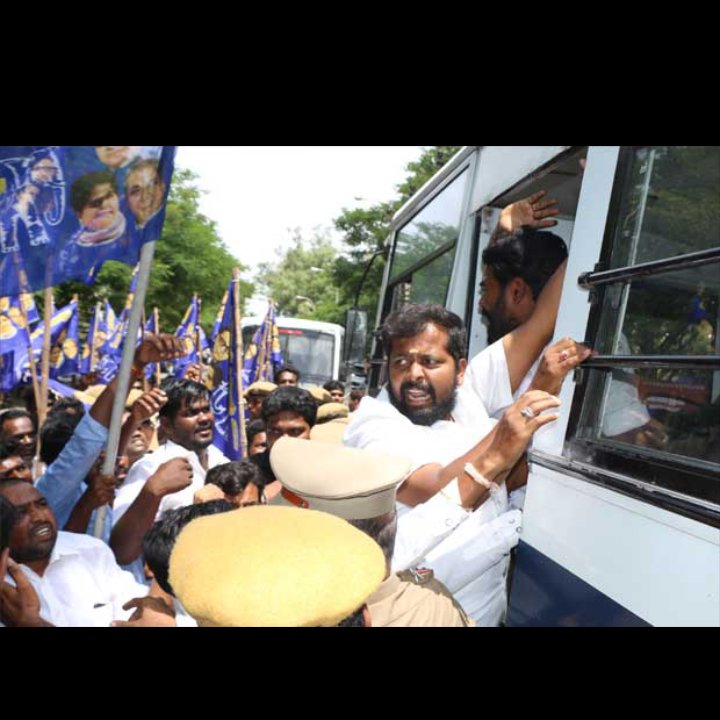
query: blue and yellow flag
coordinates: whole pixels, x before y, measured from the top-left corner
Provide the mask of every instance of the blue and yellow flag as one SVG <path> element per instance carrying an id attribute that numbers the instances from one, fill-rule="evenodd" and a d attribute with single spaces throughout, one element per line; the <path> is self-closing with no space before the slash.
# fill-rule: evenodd
<path id="1" fill-rule="evenodd" d="M 79 365 L 79 373 L 86 374 L 94 370 L 98 360 L 98 348 L 102 344 L 100 334 L 100 324 L 102 317 L 102 304 L 96 303 L 92 313 L 90 319 L 86 341 L 83 345 L 82 354 Z"/>
<path id="2" fill-rule="evenodd" d="M 65 377 L 80 373 L 79 332 L 79 315 L 77 299 L 73 299 L 69 305 L 72 313 L 67 323 L 59 335 L 50 353 L 50 378 Z"/>
<path id="3" fill-rule="evenodd" d="M 214 382 L 214 389 L 211 396 L 211 402 L 214 415 L 215 430 L 213 444 L 231 460 L 240 460 L 242 456 L 241 425 L 240 414 L 242 406 L 240 401 L 243 394 L 242 383 L 237 376 L 235 351 L 237 339 L 234 320 L 235 310 L 231 281 L 223 314 L 213 346 Z"/>
<path id="4" fill-rule="evenodd" d="M 22 382 L 24 371 L 28 364 L 28 350 L 30 343 L 29 333 L 25 326 L 16 324 L 12 316 L 6 311 L 10 309 L 8 305 L 4 310 L 0 309 L 0 391 L 8 392 Z"/>
<path id="5" fill-rule="evenodd" d="M 25 327 L 25 320 L 24 313 L 27 317 L 27 321 L 30 325 L 41 320 L 33 297 L 30 293 L 23 293 L 23 294 L 7 297 L 0 297 L 0 312 L 9 316 L 15 324 L 21 327 Z"/>
<path id="6" fill-rule="evenodd" d="M 183 339 L 187 350 L 187 355 L 179 359 L 175 363 L 174 375 L 177 379 L 182 378 L 186 368 L 189 364 L 196 364 L 200 362 L 200 356 L 198 352 L 196 338 L 196 330 L 199 328 L 201 339 L 201 350 L 204 334 L 199 326 L 199 308 L 197 296 L 194 295 L 188 308 L 182 320 L 175 333 L 175 336 Z M 207 338 L 205 342 L 207 347 Z"/>
<path id="7" fill-rule="evenodd" d="M 221 303 L 218 310 L 213 328 L 210 338 L 210 342 L 213 346 L 220 328 L 228 296 L 228 291 L 226 291 L 222 298 Z"/>
<path id="8" fill-rule="evenodd" d="M 159 318 L 154 311 L 150 316 L 145 324 L 144 331 L 151 334 L 160 334 Z M 149 363 L 145 369 L 145 377 L 149 380 L 154 376 L 159 373 L 160 367 L 160 363 Z"/>
<path id="9" fill-rule="evenodd" d="M 37 290 L 71 280 L 92 283 L 105 260 L 115 260 L 131 265 L 137 263 L 141 246 L 145 243 L 159 238 L 164 220 L 166 202 L 174 164 L 175 146 L 1 146 L 0 151 L 0 285 L 7 296 Z"/>
<path id="10" fill-rule="evenodd" d="M 245 388 L 258 380 L 273 382 L 275 370 L 281 366 L 283 362 L 275 313 L 274 304 L 270 300 L 267 314 L 254 336 L 250 344 L 245 350 L 243 369 L 243 381 Z"/>

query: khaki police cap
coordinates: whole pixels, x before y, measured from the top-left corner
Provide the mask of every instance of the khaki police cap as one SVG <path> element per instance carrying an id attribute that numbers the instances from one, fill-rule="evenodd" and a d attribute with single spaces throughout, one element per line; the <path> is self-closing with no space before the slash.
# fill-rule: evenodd
<path id="1" fill-rule="evenodd" d="M 247 398 L 251 395 L 255 395 L 266 396 L 273 392 L 278 387 L 275 384 L 267 381 L 258 381 L 252 384 L 244 391 L 244 397 Z"/>
<path id="2" fill-rule="evenodd" d="M 310 431 L 310 439 L 316 441 L 328 443 L 332 443 L 342 445 L 345 432 L 349 423 L 349 418 L 337 418 L 313 426 Z"/>
<path id="3" fill-rule="evenodd" d="M 317 413 L 317 418 L 316 422 L 320 423 L 329 421 L 335 418 L 349 417 L 349 410 L 344 404 L 335 402 L 328 402 L 319 407 Z"/>
<path id="4" fill-rule="evenodd" d="M 274 443 L 270 455 L 270 461 L 273 472 L 284 488 L 276 498 L 277 504 L 287 503 L 331 513 L 346 519 L 367 519 L 377 517 L 393 510 L 395 501 L 396 489 L 408 475 L 412 466 L 410 458 L 384 454 L 327 443 L 283 437 Z"/>
<path id="5" fill-rule="evenodd" d="M 169 580 L 179 600 L 191 616 L 202 626 L 334 626 L 360 608 L 381 583 L 386 571 L 384 553 L 372 539 L 343 520 L 328 514 L 285 507 L 256 506 L 199 518 L 189 523 L 179 534 L 170 558 Z"/>
<path id="6" fill-rule="evenodd" d="M 329 392 L 323 388 L 317 386 L 311 385 L 306 388 L 310 393 L 316 401 L 319 406 L 327 403 L 331 402 L 331 396 Z"/>

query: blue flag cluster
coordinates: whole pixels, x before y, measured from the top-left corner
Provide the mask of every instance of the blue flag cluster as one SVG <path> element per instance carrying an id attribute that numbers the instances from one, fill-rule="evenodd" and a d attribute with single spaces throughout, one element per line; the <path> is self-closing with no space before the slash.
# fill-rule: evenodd
<path id="1" fill-rule="evenodd" d="M 197 296 L 194 296 L 182 320 L 175 333 L 176 337 L 183 339 L 185 343 L 187 354 L 175 363 L 174 376 L 178 379 L 182 378 L 188 365 L 201 363 L 201 352 L 209 348 L 208 340 L 200 324 L 200 309 Z M 198 349 L 198 336 L 200 346 Z"/>
<path id="2" fill-rule="evenodd" d="M 235 308 L 232 282 L 231 282 L 220 323 L 218 327 L 213 347 L 213 358 L 215 366 L 215 388 L 212 393 L 211 402 L 214 415 L 214 445 L 231 460 L 240 460 L 242 456 L 241 427 L 240 415 L 241 411 L 242 385 L 236 371 L 237 363 L 235 352 L 237 345 L 237 329 L 234 322 Z"/>
<path id="3" fill-rule="evenodd" d="M 12 296 L 73 280 L 92 283 L 105 260 L 115 260 L 129 264 L 137 263 L 142 244 L 158 238 L 164 221 L 165 205 L 174 163 L 175 146 L 0 146 L 0 286 L 4 295 Z"/>
<path id="4" fill-rule="evenodd" d="M 245 388 L 256 381 L 273 381 L 275 370 L 280 367 L 283 363 L 275 312 L 274 305 L 270 301 L 266 316 L 254 336 L 251 342 L 245 350 L 243 369 L 243 381 Z"/>

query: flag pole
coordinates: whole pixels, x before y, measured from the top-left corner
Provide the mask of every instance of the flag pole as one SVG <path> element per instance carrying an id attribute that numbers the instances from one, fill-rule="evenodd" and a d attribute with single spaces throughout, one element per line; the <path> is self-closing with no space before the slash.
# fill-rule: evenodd
<path id="1" fill-rule="evenodd" d="M 157 306 L 154 306 L 153 310 L 154 320 L 154 326 L 155 330 L 158 335 L 160 331 L 159 322 L 159 311 Z M 156 383 L 156 387 L 160 387 L 161 377 L 160 363 L 158 362 L 155 369 Z"/>
<path id="2" fill-rule="evenodd" d="M 145 336 L 146 314 L 145 313 L 144 304 L 142 309 L 141 326 L 141 343 L 145 340 Z M 145 373 L 143 373 L 142 383 L 143 393 L 147 393 L 149 389 L 148 381 L 147 377 Z"/>
<path id="3" fill-rule="evenodd" d="M 243 458 L 247 458 L 247 442 L 245 426 L 244 398 L 243 377 L 242 373 L 244 354 L 243 349 L 241 321 L 239 304 L 240 300 L 239 286 L 240 274 L 238 267 L 234 267 L 232 273 L 232 281 L 234 318 L 233 318 L 235 334 L 235 362 L 236 382 L 238 390 L 239 413 L 240 425 L 240 438 Z"/>
<path id="4" fill-rule="evenodd" d="M 99 346 L 97 342 L 97 331 L 101 309 L 101 302 L 96 302 L 95 311 L 93 320 L 92 337 L 92 344 L 90 348 L 90 356 L 89 373 L 92 373 L 97 363 L 97 352 Z"/>
<path id="5" fill-rule="evenodd" d="M 115 465 L 121 429 L 123 412 L 130 385 L 130 374 L 135 351 L 135 339 L 137 335 L 145 299 L 156 241 L 151 241 L 144 244 L 141 249 L 137 285 L 133 299 L 125 339 L 120 367 L 117 374 L 117 384 L 106 448 L 106 452 L 101 472 L 106 475 L 114 475 Z M 100 539 L 103 535 L 103 531 L 108 506 L 103 506 L 98 509 L 92 534 Z"/>
<path id="6" fill-rule="evenodd" d="M 200 323 L 202 299 L 195 292 L 194 296 L 196 301 L 197 312 L 195 328 L 195 338 L 194 338 L 197 357 L 198 357 L 198 363 L 200 370 L 201 381 L 202 383 L 203 369 L 201 342 L 200 336 L 201 328 Z"/>
<path id="7" fill-rule="evenodd" d="M 51 325 L 53 306 L 52 286 L 45 288 L 44 295 L 44 332 L 41 365 L 41 384 L 40 395 L 41 405 L 38 406 L 38 420 L 39 428 L 44 423 L 47 413 L 47 405 L 50 353 Z"/>

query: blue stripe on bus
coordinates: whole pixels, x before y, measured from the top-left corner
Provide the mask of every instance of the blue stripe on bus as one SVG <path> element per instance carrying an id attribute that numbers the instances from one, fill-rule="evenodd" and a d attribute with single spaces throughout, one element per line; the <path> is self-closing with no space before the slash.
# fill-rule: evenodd
<path id="1" fill-rule="evenodd" d="M 649 626 L 646 622 L 598 590 L 529 545 L 521 541 L 518 546 L 513 573 L 507 620 L 507 625 L 519 627 L 536 626 L 619 626 L 628 627 Z"/>

